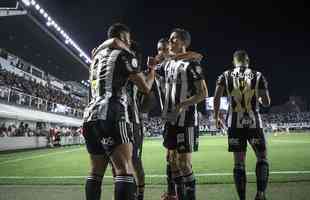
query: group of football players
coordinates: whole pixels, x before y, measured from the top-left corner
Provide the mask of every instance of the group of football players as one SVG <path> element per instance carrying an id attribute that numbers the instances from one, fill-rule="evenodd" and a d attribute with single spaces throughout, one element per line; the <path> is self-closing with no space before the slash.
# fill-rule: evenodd
<path id="1" fill-rule="evenodd" d="M 171 31 L 168 39 L 160 39 L 157 44 L 157 50 L 158 54 L 154 57 L 149 57 L 145 68 L 142 61 L 142 52 L 137 43 L 131 40 L 130 30 L 126 25 L 118 23 L 109 27 L 108 34 L 108 39 L 92 51 L 92 63 L 90 67 L 90 101 L 84 112 L 83 134 L 85 139 L 91 162 L 91 170 L 86 182 L 85 191 L 87 200 L 99 200 L 101 195 L 103 177 L 108 165 L 112 166 L 115 190 L 114 200 L 143 200 L 145 187 L 143 164 L 141 159 L 143 139 L 143 119 L 140 113 L 148 113 L 154 104 L 150 103 L 151 97 L 156 97 L 156 102 L 161 112 L 161 116 L 165 123 L 163 144 L 166 149 L 167 175 L 167 192 L 160 197 L 164 200 L 196 200 L 196 182 L 192 166 L 192 153 L 198 150 L 198 138 L 199 134 L 197 104 L 205 99 L 209 95 L 205 78 L 206 68 L 201 66 L 202 55 L 192 51 L 188 51 L 191 43 L 191 36 L 189 32 L 183 29 L 177 28 Z M 245 200 L 246 186 L 246 178 L 245 161 L 247 142 L 251 144 L 257 156 L 256 174 L 257 178 L 257 193 L 255 199 L 260 200 L 266 199 L 265 191 L 268 183 L 269 168 L 266 151 L 266 143 L 262 128 L 262 123 L 259 113 L 259 105 L 269 106 L 270 102 L 266 80 L 260 72 L 254 70 L 249 67 L 249 57 L 245 51 L 239 50 L 233 54 L 233 66 L 219 76 L 215 92 L 214 107 L 214 119 L 218 127 L 222 126 L 224 122 L 219 117 L 220 96 L 227 95 L 231 99 L 227 122 L 228 126 L 228 133 L 229 151 L 234 152 L 234 178 L 237 191 L 241 200 Z"/>

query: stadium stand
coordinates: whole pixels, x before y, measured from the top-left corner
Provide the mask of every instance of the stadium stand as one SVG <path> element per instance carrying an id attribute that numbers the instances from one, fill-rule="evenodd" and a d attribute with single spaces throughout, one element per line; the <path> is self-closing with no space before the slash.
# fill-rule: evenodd
<path id="1" fill-rule="evenodd" d="M 49 78 L 53 76 L 44 76 L 44 73 L 32 73 L 39 70 L 24 61 L 2 49 L 0 50 L 0 62 L 1 66 L 0 71 L 0 88 L 1 86 L 0 98 L 3 102 L 25 106 L 47 112 L 61 113 L 75 117 L 81 117 L 83 108 L 85 107 L 87 101 L 86 97 L 87 91 L 84 95 L 82 94 L 73 93 L 72 84 L 66 85 L 60 81 L 53 81 L 56 79 Z M 78 89 L 74 91 L 80 91 Z"/>
<path id="2" fill-rule="evenodd" d="M 83 143 L 81 128 L 83 109 L 87 102 L 87 89 L 86 84 L 77 83 L 73 81 L 67 82 L 62 81 L 38 68 L 18 57 L 0 48 L 0 143 L 0 151 L 5 150 L 32 148 L 38 148 L 50 146 L 56 146 Z"/>

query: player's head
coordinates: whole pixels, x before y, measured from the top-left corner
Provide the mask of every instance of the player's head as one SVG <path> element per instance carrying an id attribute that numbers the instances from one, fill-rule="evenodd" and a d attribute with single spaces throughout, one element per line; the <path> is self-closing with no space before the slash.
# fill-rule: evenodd
<path id="1" fill-rule="evenodd" d="M 191 36 L 189 32 L 183 29 L 177 28 L 175 29 L 173 29 L 170 35 L 169 42 L 169 47 L 171 52 L 173 53 L 177 53 L 181 52 L 185 50 L 190 46 L 191 42 Z"/>
<path id="2" fill-rule="evenodd" d="M 116 23 L 112 25 L 111 25 L 108 30 L 108 38 L 117 38 L 124 42 L 126 45 L 130 46 L 131 44 L 130 29 L 125 25 L 120 23 Z"/>
<path id="3" fill-rule="evenodd" d="M 158 55 L 164 58 L 167 58 L 169 55 L 169 42 L 167 38 L 162 38 L 158 41 L 157 45 L 157 49 Z"/>
<path id="4" fill-rule="evenodd" d="M 249 66 L 250 60 L 248 55 L 246 51 L 244 50 L 238 50 L 234 52 L 233 57 L 233 63 L 235 67 L 241 67 L 239 66 L 247 67 Z"/>

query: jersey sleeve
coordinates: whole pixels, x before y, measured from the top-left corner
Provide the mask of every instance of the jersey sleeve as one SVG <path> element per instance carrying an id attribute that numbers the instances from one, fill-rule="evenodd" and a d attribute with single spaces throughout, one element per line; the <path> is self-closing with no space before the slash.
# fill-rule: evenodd
<path id="1" fill-rule="evenodd" d="M 187 70 L 188 77 L 189 81 L 194 81 L 203 80 L 204 78 L 204 76 L 202 68 L 199 62 L 191 62 L 188 67 Z"/>
<path id="2" fill-rule="evenodd" d="M 118 58 L 121 65 L 122 65 L 121 70 L 125 75 L 128 75 L 138 73 L 140 72 L 138 64 L 138 62 L 137 58 L 133 55 L 126 51 L 122 51 L 119 56 Z"/>
<path id="3" fill-rule="evenodd" d="M 262 74 L 259 80 L 258 87 L 259 90 L 268 90 L 268 83 L 266 79 Z"/>

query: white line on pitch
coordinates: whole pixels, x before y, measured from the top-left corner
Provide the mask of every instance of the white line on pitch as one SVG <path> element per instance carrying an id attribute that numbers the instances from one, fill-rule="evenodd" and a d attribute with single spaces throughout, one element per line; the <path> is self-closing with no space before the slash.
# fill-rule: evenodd
<path id="1" fill-rule="evenodd" d="M 77 149 L 70 150 L 66 151 L 63 151 L 51 153 L 47 153 L 34 156 L 33 156 L 22 158 L 15 159 L 9 160 L 4 161 L 0 162 L 0 165 L 4 164 L 17 162 L 21 161 L 34 159 L 39 158 L 45 157 L 47 156 L 61 154 L 68 153 L 76 151 L 79 151 L 83 149 L 79 148 Z"/>
<path id="2" fill-rule="evenodd" d="M 88 177 L 86 176 L 41 176 L 43 177 L 37 176 L 0 176 L 0 179 L 80 179 Z M 310 171 L 273 171 L 269 173 L 272 174 L 310 174 Z M 231 176 L 234 174 L 230 173 L 201 173 L 199 174 L 195 174 L 196 177 L 211 176 Z M 166 175 L 146 175 L 147 178 L 161 178 L 166 177 Z M 255 175 L 255 172 L 249 172 L 246 174 L 251 175 Z M 105 176 L 105 178 L 113 178 L 113 176 Z"/>

